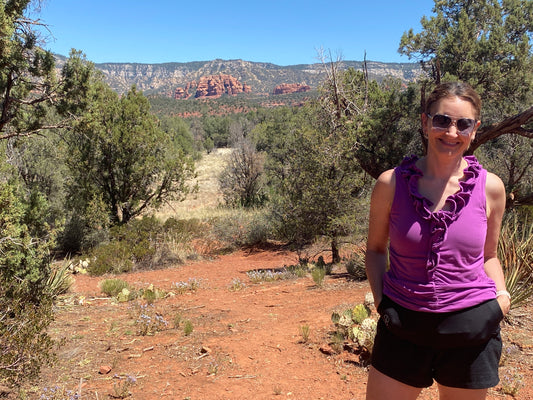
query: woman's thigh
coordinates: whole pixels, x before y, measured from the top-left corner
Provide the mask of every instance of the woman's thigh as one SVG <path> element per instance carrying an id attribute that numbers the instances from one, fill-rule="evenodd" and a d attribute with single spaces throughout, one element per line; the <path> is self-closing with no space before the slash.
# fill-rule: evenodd
<path id="1" fill-rule="evenodd" d="M 418 396 L 422 389 L 405 384 L 390 377 L 382 373 L 373 367 L 371 367 L 369 372 L 366 396 L 366 400 L 381 400 L 385 399 L 404 400 L 415 400 Z"/>
<path id="2" fill-rule="evenodd" d="M 438 383 L 439 395 L 439 400 L 485 400 L 487 395 L 488 389 L 469 389 L 455 388 L 442 385 Z"/>

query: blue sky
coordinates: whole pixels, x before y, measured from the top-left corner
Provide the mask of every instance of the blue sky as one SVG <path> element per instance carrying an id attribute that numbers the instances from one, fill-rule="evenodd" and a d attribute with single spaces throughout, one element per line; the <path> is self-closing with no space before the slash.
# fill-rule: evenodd
<path id="1" fill-rule="evenodd" d="M 362 60 L 366 50 L 367 60 L 387 62 L 409 62 L 408 58 L 397 53 L 402 34 L 412 28 L 418 33 L 421 29 L 420 21 L 423 16 L 432 16 L 433 0 L 329 0 L 268 0 L 264 1 L 164 0 L 44 0 L 40 12 L 34 15 L 48 25 L 51 34 L 45 47 L 53 52 L 67 56 L 71 48 L 83 51 L 89 60 L 95 62 L 123 62 L 150 63 L 204 61 L 215 59 L 242 59 L 247 61 L 268 62 L 280 65 L 304 64 L 317 62 L 318 49 L 323 49 L 345 60 Z"/>

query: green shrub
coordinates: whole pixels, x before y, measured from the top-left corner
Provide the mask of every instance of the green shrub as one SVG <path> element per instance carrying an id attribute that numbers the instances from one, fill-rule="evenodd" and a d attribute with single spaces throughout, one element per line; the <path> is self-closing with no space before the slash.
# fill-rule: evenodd
<path id="1" fill-rule="evenodd" d="M 121 293 L 124 289 L 131 290 L 130 285 L 126 281 L 119 279 L 107 279 L 100 282 L 99 285 L 101 292 L 110 297 L 115 297 Z"/>
<path id="2" fill-rule="evenodd" d="M 197 219 L 187 220 L 179 220 L 171 218 L 164 223 L 153 217 L 143 217 L 145 218 L 132 220 L 127 224 L 116 226 L 110 229 L 108 241 L 99 245 L 91 250 L 90 257 L 94 260 L 89 267 L 89 273 L 99 276 L 108 273 L 122 273 L 142 269 L 154 269 L 161 268 L 167 265 L 182 262 L 185 257 L 184 253 L 189 253 L 193 252 L 190 241 L 203 235 L 207 230 L 206 225 Z"/>
<path id="3" fill-rule="evenodd" d="M 185 336 L 187 336 L 191 335 L 194 329 L 194 327 L 191 321 L 190 320 L 186 320 L 185 322 L 184 320 L 183 331 Z"/>
<path id="4" fill-rule="evenodd" d="M 17 387 L 22 383 L 36 379 L 42 366 L 51 363 L 54 359 L 53 349 L 54 343 L 46 332 L 53 319 L 53 295 L 48 285 L 50 273 L 49 257 L 51 244 L 50 238 L 39 236 L 45 234 L 47 225 L 44 221 L 46 206 L 41 200 L 34 197 L 28 201 L 16 185 L 0 183 L 0 248 L 0 382 Z"/>
<path id="5" fill-rule="evenodd" d="M 326 269 L 318 267 L 316 267 L 312 269 L 311 273 L 313 280 L 317 286 L 321 287 L 323 284 L 326 274 Z"/>
<path id="6" fill-rule="evenodd" d="M 365 304 L 357 304 L 354 308 L 345 310 L 341 313 L 337 312 L 332 313 L 331 320 L 335 326 L 335 330 L 332 335 L 332 340 L 333 344 L 337 343 L 341 337 L 344 340 L 351 340 L 357 352 L 361 354 L 361 360 L 364 364 L 369 360 L 370 354 L 372 349 L 377 327 L 377 322 L 371 316 L 371 311 L 365 300 Z"/>
<path id="7" fill-rule="evenodd" d="M 70 260 L 66 259 L 61 265 L 51 269 L 51 273 L 48 278 L 46 285 L 51 296 L 55 298 L 60 295 L 68 292 L 74 281 L 69 268 L 70 264 Z"/>
<path id="8" fill-rule="evenodd" d="M 271 235 L 272 225 L 265 210 L 255 210 L 235 209 L 223 216 L 210 219 L 208 222 L 211 228 L 211 236 L 217 240 L 225 244 L 227 248 L 232 249 L 248 246 L 260 245 L 266 243 Z"/>
<path id="9" fill-rule="evenodd" d="M 130 249 L 126 243 L 118 241 L 114 241 L 100 245 L 91 251 L 91 256 L 93 262 L 89 265 L 88 270 L 89 274 L 96 276 L 100 276 L 109 273 L 117 274 L 126 272 L 130 272 L 133 268 L 133 264 L 132 255 Z"/>

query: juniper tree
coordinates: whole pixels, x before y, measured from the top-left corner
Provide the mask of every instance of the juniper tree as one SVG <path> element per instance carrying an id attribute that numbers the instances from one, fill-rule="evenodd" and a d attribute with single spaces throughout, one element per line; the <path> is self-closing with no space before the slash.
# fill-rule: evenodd
<path id="1" fill-rule="evenodd" d="M 482 145 L 496 139 L 497 143 L 490 144 L 495 148 L 485 150 L 492 164 L 501 172 L 510 196 L 508 204 L 533 204 L 533 160 L 531 156 L 533 132 L 533 58 L 532 46 L 533 32 L 533 0 L 437 0 L 433 9 L 434 16 L 421 18 L 422 32 L 416 33 L 411 29 L 402 36 L 399 51 L 413 59 L 420 61 L 429 79 L 427 90 L 431 90 L 432 85 L 443 80 L 460 80 L 468 82 L 479 92 L 483 102 L 483 124 L 478 131 L 469 151 L 472 153 Z M 504 169 L 497 158 L 507 160 L 505 153 L 513 155 L 517 162 L 507 162 Z M 513 140 L 502 139 L 502 135 L 516 135 Z M 502 152 L 493 151 L 502 147 Z M 508 147 L 512 141 L 514 147 Z M 517 176 L 522 181 L 517 183 Z"/>

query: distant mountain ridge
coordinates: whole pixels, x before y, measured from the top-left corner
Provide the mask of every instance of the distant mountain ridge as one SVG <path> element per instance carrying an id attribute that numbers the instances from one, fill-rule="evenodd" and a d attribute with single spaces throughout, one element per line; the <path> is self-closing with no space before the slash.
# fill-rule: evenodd
<path id="1" fill-rule="evenodd" d="M 95 67 L 103 73 L 106 81 L 116 92 L 122 93 L 130 89 L 133 84 L 146 94 L 157 94 L 172 97 L 176 89 L 182 87 L 193 81 L 198 81 L 203 77 L 221 74 L 231 76 L 240 82 L 250 87 L 253 94 L 271 95 L 278 85 L 289 84 L 302 84 L 307 85 L 314 89 L 324 80 L 326 66 L 322 63 L 281 66 L 270 63 L 254 62 L 239 60 L 217 60 L 180 63 L 176 62 L 153 64 L 131 63 L 95 63 Z M 406 82 L 413 81 L 421 71 L 418 63 L 387 63 L 371 61 L 366 61 L 370 78 L 380 80 L 387 76 L 392 76 Z M 342 65 L 346 68 L 352 67 L 361 71 L 363 62 L 355 61 L 343 61 Z M 65 61 L 65 57 L 57 56 L 58 66 L 62 65 Z"/>

